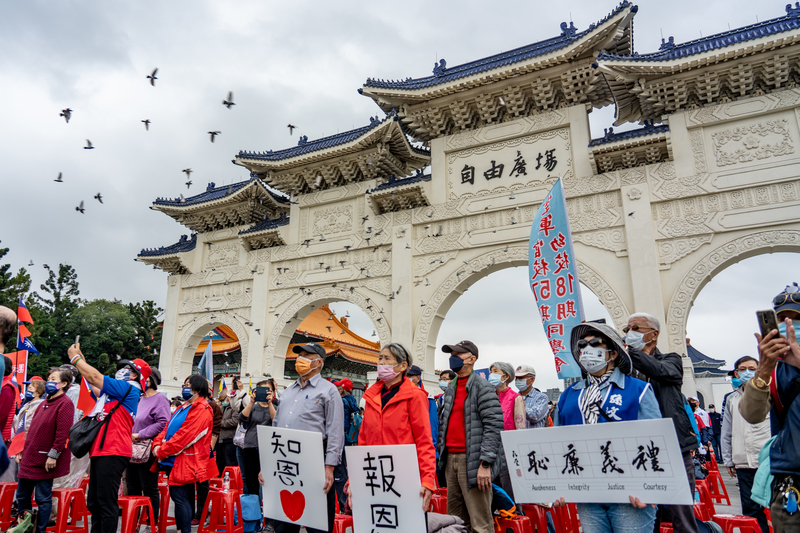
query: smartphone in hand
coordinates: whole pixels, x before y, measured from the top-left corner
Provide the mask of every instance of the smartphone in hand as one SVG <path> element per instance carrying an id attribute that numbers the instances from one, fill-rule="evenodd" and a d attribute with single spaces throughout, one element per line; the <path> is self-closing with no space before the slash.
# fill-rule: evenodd
<path id="1" fill-rule="evenodd" d="M 80 335 L 77 335 L 75 339 L 74 345 L 79 345 L 80 341 Z"/>
<path id="2" fill-rule="evenodd" d="M 776 313 L 771 309 L 767 310 L 761 310 L 756 312 L 762 338 L 768 334 L 773 330 L 778 330 L 778 325 Z M 778 332 L 776 337 L 781 337 L 780 332 Z"/>
<path id="3" fill-rule="evenodd" d="M 268 393 L 270 389 L 267 387 L 256 387 L 254 393 L 255 391 L 255 396 L 254 400 L 257 402 L 263 403 L 267 402 Z"/>

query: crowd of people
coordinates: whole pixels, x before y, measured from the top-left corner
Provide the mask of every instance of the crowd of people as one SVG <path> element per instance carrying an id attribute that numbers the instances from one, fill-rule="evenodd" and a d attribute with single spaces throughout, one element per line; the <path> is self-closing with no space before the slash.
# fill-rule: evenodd
<path id="1" fill-rule="evenodd" d="M 476 344 L 467 340 L 441 347 L 449 357 L 449 369 L 439 373 L 440 394 L 428 393 L 410 352 L 400 343 L 385 344 L 379 353 L 376 382 L 364 390 L 361 408 L 352 393 L 354 384 L 348 379 L 332 382 L 321 377 L 327 353 L 316 342 L 295 346 L 297 379 L 281 392 L 273 379 L 260 380 L 252 390 L 237 377 L 215 396 L 212 382 L 197 373 L 185 378 L 181 396 L 171 400 L 158 390 L 162 374 L 141 359 L 119 361 L 114 377 L 106 376 L 86 362 L 78 343 L 68 348 L 69 364 L 51 368 L 45 379 L 35 376 L 25 383 L 25 401 L 15 409 L 17 390 L 11 380 L 11 360 L 2 360 L 4 379 L 0 394 L 0 429 L 6 446 L 16 434 L 25 433 L 24 448 L 10 459 L 18 483 L 15 511 L 21 521 L 38 504 L 37 530 L 44 533 L 52 516 L 52 488 L 71 485 L 89 472 L 87 503 L 93 533 L 115 533 L 118 525 L 117 499 L 124 476 L 127 494 L 149 496 L 157 517 L 159 510 L 159 473 L 166 473 L 178 532 L 187 533 L 199 522 L 209 490 L 209 481 L 230 466 L 239 466 L 245 494 L 262 496 L 266 490 L 259 462 L 258 425 L 317 432 L 322 435 L 328 531 L 332 531 L 336 506 L 346 512 L 352 505 L 344 446 L 415 444 L 421 484 L 419 493 L 426 511 L 437 487 L 447 486 L 447 514 L 458 517 L 468 532 L 493 532 L 493 498 L 499 489 L 515 500 L 501 438 L 501 431 L 667 418 L 673 421 L 693 500 L 698 458 L 713 452 L 739 485 L 743 514 L 756 518 L 763 533 L 769 532 L 764 508 L 769 507 L 775 533 L 800 531 L 800 513 L 796 513 L 800 491 L 800 409 L 793 404 L 800 391 L 800 350 L 792 320 L 800 320 L 800 290 L 789 287 L 773 301 L 779 328 L 757 338 L 759 357 L 739 357 L 731 373 L 733 387 L 718 413 L 713 403 L 705 411 L 697 398 L 682 395 L 683 367 L 680 354 L 661 352 L 657 346 L 662 327 L 655 317 L 641 312 L 630 316 L 621 333 L 601 321 L 583 323 L 572 329 L 570 348 L 584 375 L 563 392 L 555 405 L 535 387 L 536 371 L 530 364 L 515 367 L 504 361 L 491 362 L 487 380 L 474 371 L 481 355 Z M 676 532 L 700 533 L 705 526 L 695 518 L 692 505 L 648 505 L 632 494 L 626 504 L 578 503 L 577 510 L 586 533 L 620 531 L 650 533 L 668 521 Z M 103 423 L 91 440 L 88 463 L 70 452 L 82 439 L 83 415 Z M 11 310 L 0 307 L 0 348 L 8 341 L 17 318 Z M 82 377 L 98 401 L 88 414 L 76 410 Z M 265 530 L 296 533 L 301 526 L 267 519 Z M 6 451 L 0 448 L 0 471 L 10 466 Z M 539 506 L 563 506 L 569 502 L 562 498 Z M 758 469 L 769 462 L 763 477 Z"/>

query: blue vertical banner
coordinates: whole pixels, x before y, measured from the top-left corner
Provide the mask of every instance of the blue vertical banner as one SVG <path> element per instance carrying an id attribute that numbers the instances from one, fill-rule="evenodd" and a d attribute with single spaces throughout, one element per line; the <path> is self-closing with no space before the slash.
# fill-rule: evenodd
<path id="1" fill-rule="evenodd" d="M 555 359 L 556 370 L 560 379 L 581 377 L 581 370 L 575 361 L 570 348 L 570 336 L 572 328 L 583 321 L 583 311 L 576 266 L 563 186 L 560 178 L 546 197 L 536 214 L 532 225 L 529 248 L 529 279 L 546 335 Z"/>

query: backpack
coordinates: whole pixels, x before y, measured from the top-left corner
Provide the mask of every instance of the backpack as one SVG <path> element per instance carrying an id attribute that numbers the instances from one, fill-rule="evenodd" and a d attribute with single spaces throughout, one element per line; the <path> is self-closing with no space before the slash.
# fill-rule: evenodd
<path id="1" fill-rule="evenodd" d="M 362 415 L 357 411 L 351 413 L 350 426 L 346 438 L 347 443 L 351 444 L 355 444 L 358 442 L 358 438 L 360 429 L 363 419 Z"/>

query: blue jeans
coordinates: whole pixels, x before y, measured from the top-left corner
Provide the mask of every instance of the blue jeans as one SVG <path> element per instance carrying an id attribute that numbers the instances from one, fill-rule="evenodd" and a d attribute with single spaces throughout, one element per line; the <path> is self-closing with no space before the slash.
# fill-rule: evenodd
<path id="1" fill-rule="evenodd" d="M 736 469 L 736 476 L 739 484 L 741 505 L 743 515 L 756 518 L 763 533 L 769 533 L 769 528 L 765 512 L 763 507 L 757 503 L 751 500 L 751 495 L 756 469 Z"/>
<path id="2" fill-rule="evenodd" d="M 629 504 L 586 504 L 578 503 L 577 507 L 584 533 L 652 533 L 654 528 L 656 509 L 648 505 L 645 509 L 637 509 Z"/>
<path id="3" fill-rule="evenodd" d="M 190 500 L 190 493 L 194 494 L 194 483 L 183 485 L 170 485 L 169 488 L 171 498 L 174 503 L 176 526 L 177 530 L 181 533 L 191 533 L 192 529 L 191 523 L 192 521 L 192 505 L 194 502 Z"/>
<path id="4" fill-rule="evenodd" d="M 40 518 L 37 527 L 38 533 L 45 533 L 52 508 L 52 495 L 53 479 L 39 480 L 20 478 L 18 482 L 17 497 L 17 503 L 20 514 L 24 511 L 29 511 L 33 508 L 31 498 L 35 489 L 35 497 Z"/>

